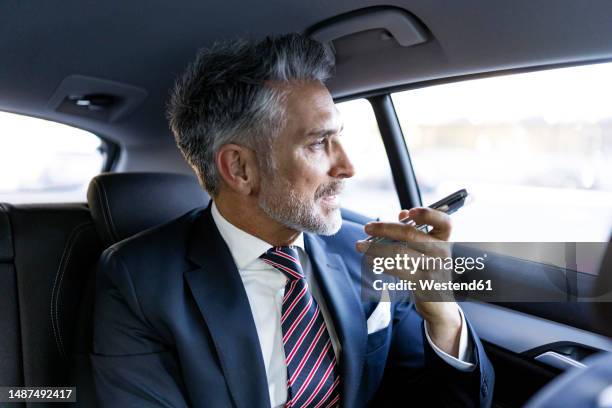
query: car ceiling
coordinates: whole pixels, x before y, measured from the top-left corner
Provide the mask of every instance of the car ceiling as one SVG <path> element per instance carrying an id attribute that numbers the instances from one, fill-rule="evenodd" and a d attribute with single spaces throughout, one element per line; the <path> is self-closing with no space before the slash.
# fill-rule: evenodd
<path id="1" fill-rule="evenodd" d="M 173 143 L 164 114 L 168 93 L 174 79 L 194 56 L 197 49 L 220 39 L 242 36 L 260 39 L 266 35 L 293 32 L 305 32 L 314 25 L 330 18 L 359 9 L 376 6 L 393 6 L 408 11 L 426 27 L 429 38 L 426 43 L 411 47 L 402 47 L 392 41 L 380 46 L 380 34 L 365 32 L 340 39 L 334 43 L 337 53 L 337 71 L 329 86 L 335 97 L 343 97 L 375 89 L 437 78 L 505 69 L 608 58 L 612 57 L 612 2 L 605 0 L 577 1 L 573 0 L 505 1 L 475 0 L 349 1 L 345 0 L 191 1 L 117 1 L 65 0 L 61 2 L 38 2 L 23 0 L 0 4 L 0 109 L 55 120 L 85 128 L 125 145 L 134 146 L 164 145 Z M 82 75 L 116 81 L 145 89 L 147 96 L 143 103 L 129 115 L 112 124 L 57 112 L 48 103 L 62 80 L 71 75 Z"/>

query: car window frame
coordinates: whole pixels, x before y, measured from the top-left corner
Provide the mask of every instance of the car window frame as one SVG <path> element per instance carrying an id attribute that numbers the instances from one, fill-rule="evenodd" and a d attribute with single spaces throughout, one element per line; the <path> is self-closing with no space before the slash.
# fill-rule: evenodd
<path id="1" fill-rule="evenodd" d="M 41 116 L 9 109 L 2 108 L 0 111 L 7 113 L 26 117 L 34 119 L 47 121 L 67 126 L 87 132 L 98 138 L 100 142 L 100 150 L 103 160 L 102 166 L 96 175 L 107 172 L 111 172 L 115 169 L 120 157 L 122 150 L 120 145 L 104 135 L 103 135 L 98 132 L 88 128 L 76 125 L 72 123 L 60 121 Z"/>
<path id="2" fill-rule="evenodd" d="M 334 98 L 335 103 L 339 103 L 360 98 L 366 98 L 372 104 L 391 167 L 395 185 L 402 208 L 409 208 L 423 205 L 420 188 L 416 180 L 415 172 L 410 159 L 410 155 L 392 99 L 391 94 L 400 92 L 419 89 L 427 87 L 502 76 L 530 73 L 563 68 L 576 67 L 606 63 L 612 63 L 612 58 L 596 58 L 592 59 L 545 64 L 469 73 L 446 77 L 421 80 L 352 94 Z M 401 149 L 404 151 L 398 151 L 394 149 Z M 403 174 L 396 174 L 398 171 Z"/>

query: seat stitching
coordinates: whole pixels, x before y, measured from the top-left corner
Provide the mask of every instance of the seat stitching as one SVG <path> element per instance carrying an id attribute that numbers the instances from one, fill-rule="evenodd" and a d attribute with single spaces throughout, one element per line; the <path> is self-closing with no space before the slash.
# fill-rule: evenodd
<path id="1" fill-rule="evenodd" d="M 108 200 L 106 192 L 106 190 L 102 184 L 100 184 L 100 188 L 104 196 L 105 204 L 106 202 L 106 207 L 105 207 L 108 211 L 108 215 L 111 234 L 111 238 L 115 239 L 113 240 L 118 240 L 119 236 L 116 230 L 113 219 L 112 214 Z"/>
<path id="2" fill-rule="evenodd" d="M 102 213 L 102 216 L 104 220 L 105 227 L 107 226 L 109 227 L 104 229 L 109 231 L 108 233 L 111 243 L 114 238 L 110 227 L 110 223 L 107 217 L 106 211 L 106 207 L 102 201 L 102 191 L 101 193 L 102 188 L 101 184 L 95 179 L 93 179 L 92 182 L 96 188 L 95 189 L 95 196 L 97 200 Z"/>
<path id="3" fill-rule="evenodd" d="M 50 308 L 52 327 L 56 343 L 61 355 L 65 357 L 65 352 L 60 330 L 58 306 L 60 294 L 64 273 L 67 267 L 71 255 L 79 234 L 88 227 L 94 226 L 91 220 L 78 225 L 72 230 L 68 239 L 68 243 L 63 252 L 56 274 L 52 290 L 51 301 L 51 310 Z"/>
<path id="4" fill-rule="evenodd" d="M 64 273 L 74 246 L 77 241 L 76 237 L 88 226 L 93 225 L 89 220 L 76 226 L 71 233 L 68 240 L 68 246 L 66 246 L 63 253 L 57 270 L 51 297 L 51 317 L 54 334 L 61 355 L 65 357 L 65 351 L 63 346 L 63 342 L 60 329 L 58 308 L 59 296 Z M 59 284 L 58 283 L 58 276 L 60 277 Z M 55 321 L 54 318 L 54 309 L 55 311 Z M 55 291 L 57 286 L 57 294 Z M 55 301 L 55 309 L 54 306 L 54 299 Z M 57 327 L 57 334 L 56 331 L 56 325 Z"/>

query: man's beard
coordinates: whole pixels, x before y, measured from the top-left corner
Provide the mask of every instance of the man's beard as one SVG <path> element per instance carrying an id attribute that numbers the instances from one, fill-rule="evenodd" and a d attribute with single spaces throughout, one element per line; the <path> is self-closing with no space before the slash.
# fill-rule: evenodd
<path id="1" fill-rule="evenodd" d="M 319 188 L 315 193 L 314 199 L 298 196 L 290 183 L 280 175 L 264 177 L 259 197 L 259 207 L 270 217 L 281 224 L 297 231 L 305 231 L 323 235 L 333 235 L 341 228 L 342 220 L 341 213 L 339 208 L 328 209 L 328 214 L 323 214 L 320 208 L 315 203 L 318 199 L 324 196 L 339 194 L 343 187 L 343 181 L 339 180 L 327 184 Z"/>

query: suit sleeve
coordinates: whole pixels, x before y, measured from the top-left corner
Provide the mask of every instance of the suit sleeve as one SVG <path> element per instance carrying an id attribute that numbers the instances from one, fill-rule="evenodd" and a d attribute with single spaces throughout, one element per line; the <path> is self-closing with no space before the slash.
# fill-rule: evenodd
<path id="1" fill-rule="evenodd" d="M 93 351 L 90 356 L 92 365 L 98 403 L 100 407 L 185 407 L 189 405 L 186 399 L 177 358 L 171 348 L 166 346 L 146 319 L 140 306 L 137 294 L 128 270 L 117 253 L 111 248 L 102 254 L 97 277 L 94 316 Z"/>
<path id="2" fill-rule="evenodd" d="M 494 382 L 494 372 L 491 364 L 477 335 L 466 319 L 470 338 L 471 350 L 474 365 L 470 371 L 461 371 L 445 362 L 432 348 L 426 338 L 423 320 L 416 311 L 413 303 L 402 302 L 395 304 L 393 319 L 393 331 L 390 350 L 382 382 L 376 397 L 374 406 L 386 406 L 395 400 L 392 406 L 398 406 L 398 395 L 405 396 L 407 406 L 421 405 L 447 407 L 489 407 L 492 402 L 492 394 Z"/>

